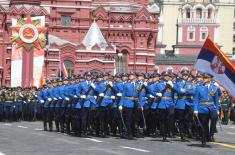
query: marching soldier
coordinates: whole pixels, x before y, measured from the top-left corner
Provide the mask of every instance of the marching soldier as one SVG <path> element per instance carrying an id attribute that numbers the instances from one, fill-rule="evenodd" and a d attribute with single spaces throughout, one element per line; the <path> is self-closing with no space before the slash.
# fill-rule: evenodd
<path id="1" fill-rule="evenodd" d="M 105 138 L 106 136 L 107 138 L 108 131 L 109 115 L 109 111 L 112 103 L 115 98 L 114 94 L 113 83 L 114 82 L 110 81 L 111 79 L 110 75 L 108 73 L 104 73 L 103 78 L 103 80 L 97 83 L 95 90 L 97 91 L 99 95 L 98 94 L 97 102 L 99 110 L 98 113 L 98 118 L 100 126 L 101 132 L 101 136 Z"/>
<path id="2" fill-rule="evenodd" d="M 137 81 L 136 76 L 134 72 L 130 72 L 128 78 L 129 76 L 129 81 L 124 84 L 122 96 L 119 107 L 119 110 L 123 110 L 123 114 L 125 115 L 124 121 L 127 131 L 127 138 L 129 139 L 133 139 L 134 131 L 134 123 L 133 112 L 135 104 L 138 99 L 138 87 L 139 85 L 135 82 Z"/>
<path id="3" fill-rule="evenodd" d="M 84 74 L 85 78 L 85 81 L 83 81 L 80 83 L 78 88 L 75 89 L 77 89 L 76 94 L 80 99 L 81 109 L 81 116 L 82 126 L 83 136 L 86 137 L 88 136 L 87 130 L 89 123 L 88 125 L 89 112 L 90 108 L 92 105 L 96 105 L 95 93 L 94 89 L 96 88 L 95 84 L 91 80 L 91 73 L 88 72 Z"/>
<path id="4" fill-rule="evenodd" d="M 42 90 L 40 92 L 38 96 L 38 101 L 41 102 L 39 103 L 43 105 L 43 123 L 44 131 L 47 131 L 48 130 L 47 126 L 48 120 L 48 107 L 49 109 L 48 105 L 49 106 L 48 102 L 52 101 L 50 100 L 52 99 L 48 98 L 48 89 L 46 85 L 44 85 Z"/>
<path id="5" fill-rule="evenodd" d="M 185 141 L 184 135 L 185 133 L 185 129 L 189 130 L 188 131 L 188 134 L 192 137 L 191 129 L 192 125 L 191 126 L 192 121 L 191 119 L 193 115 L 193 102 L 194 88 L 191 81 L 189 80 L 189 76 L 191 76 L 189 70 L 185 69 L 184 69 L 180 72 L 182 80 L 178 81 L 177 81 L 174 87 L 178 95 L 175 104 L 175 113 L 176 119 L 178 123 L 179 133 L 180 131 L 180 136 L 182 141 Z"/>
<path id="6" fill-rule="evenodd" d="M 167 130 L 169 134 L 170 133 L 171 133 L 173 129 L 172 130 L 173 120 L 171 120 L 171 117 L 174 113 L 174 93 L 173 89 L 174 85 L 173 84 L 171 80 L 170 82 L 170 73 L 167 71 L 163 71 L 162 74 L 163 78 L 161 82 L 159 82 L 156 86 L 156 94 L 153 95 L 160 97 L 159 102 L 159 103 L 157 106 L 158 111 L 159 115 L 160 131 L 163 137 L 163 142 L 169 141 L 167 139 Z M 168 127 L 168 131 L 167 129 Z"/>
<path id="7" fill-rule="evenodd" d="M 219 112 L 218 105 L 219 107 L 219 99 L 217 87 L 213 84 L 212 83 L 212 75 L 208 73 L 204 73 L 203 75 L 204 83 L 197 86 L 195 91 L 194 106 L 194 113 L 197 117 L 198 116 L 200 122 L 202 126 L 201 131 L 202 145 L 204 146 L 206 143 L 206 141 L 214 141 L 214 134 L 216 131 L 216 124 Z M 209 123 L 209 119 L 210 121 L 210 126 Z"/>

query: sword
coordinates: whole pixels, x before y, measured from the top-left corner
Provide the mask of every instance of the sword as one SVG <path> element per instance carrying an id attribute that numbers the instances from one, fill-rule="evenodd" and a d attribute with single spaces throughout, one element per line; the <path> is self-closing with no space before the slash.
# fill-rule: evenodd
<path id="1" fill-rule="evenodd" d="M 220 127 L 221 132 L 222 130 L 222 125 L 221 120 L 218 114 L 218 120 Z"/>
<path id="2" fill-rule="evenodd" d="M 121 118 L 122 123 L 124 127 L 126 133 L 127 129 L 123 118 L 122 112 L 123 111 L 119 110 Z"/>
<path id="3" fill-rule="evenodd" d="M 205 131 L 203 126 L 200 121 L 198 117 L 198 115 L 194 115 L 198 124 L 202 131 L 202 141 L 201 139 L 202 145 L 203 145 L 207 144 L 206 143 L 204 135 L 205 135 Z M 204 144 L 204 143 L 205 143 L 206 144 Z"/>
<path id="4" fill-rule="evenodd" d="M 145 117 L 143 112 L 143 108 L 141 106 L 141 111 L 144 123 L 144 130 L 146 130 L 146 122 Z"/>

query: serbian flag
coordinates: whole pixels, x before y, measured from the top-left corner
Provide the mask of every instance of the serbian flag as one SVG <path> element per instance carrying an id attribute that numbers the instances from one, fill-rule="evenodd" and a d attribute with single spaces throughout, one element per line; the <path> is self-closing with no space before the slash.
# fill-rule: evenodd
<path id="1" fill-rule="evenodd" d="M 202 72 L 207 72 L 214 76 L 214 80 L 216 81 L 222 86 L 233 96 L 235 96 L 235 66 L 229 59 L 215 44 L 211 39 L 212 38 L 208 37 L 205 42 L 200 52 L 194 65 L 194 69 L 198 70 Z"/>
<path id="2" fill-rule="evenodd" d="M 63 60 L 60 55 L 60 59 L 59 70 L 59 77 L 62 77 L 62 73 L 61 75 L 62 72 L 64 77 L 65 75 L 65 77 L 68 76 L 68 73 Z"/>

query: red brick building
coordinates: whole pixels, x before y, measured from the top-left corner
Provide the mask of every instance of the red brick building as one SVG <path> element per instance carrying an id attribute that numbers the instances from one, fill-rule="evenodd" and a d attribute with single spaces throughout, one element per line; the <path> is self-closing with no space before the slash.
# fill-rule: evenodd
<path id="1" fill-rule="evenodd" d="M 108 71 L 113 73 L 118 72 L 125 72 L 129 70 L 135 70 L 148 72 L 154 70 L 155 64 L 156 42 L 157 38 L 159 9 L 157 5 L 148 6 L 148 0 L 125 0 L 121 1 L 115 0 L 69 0 L 65 1 L 61 0 L 6 0 L 0 2 L 0 18 L 2 25 L 0 29 L 0 77 L 1 85 L 9 85 L 11 77 L 11 44 L 10 40 L 11 32 L 11 18 L 17 18 L 24 17 L 28 15 L 33 16 L 46 16 L 46 26 L 48 30 L 48 43 L 45 49 L 45 77 L 48 78 L 58 75 L 60 56 L 64 62 L 69 74 L 78 73 L 89 71 L 95 72 Z M 158 44 L 159 49 L 162 44 Z"/>

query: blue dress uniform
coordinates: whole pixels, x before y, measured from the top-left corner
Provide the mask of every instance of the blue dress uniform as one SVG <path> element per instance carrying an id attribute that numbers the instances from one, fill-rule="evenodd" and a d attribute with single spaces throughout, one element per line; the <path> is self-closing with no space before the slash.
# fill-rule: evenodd
<path id="1" fill-rule="evenodd" d="M 47 119 L 48 115 L 47 117 L 48 113 L 48 102 L 47 93 L 48 93 L 47 90 L 49 89 L 44 87 L 40 92 L 38 96 L 38 100 L 42 105 L 43 103 L 43 122 L 44 130 L 47 131 L 47 121 L 48 123 Z"/>
<path id="2" fill-rule="evenodd" d="M 175 99 L 175 116 L 177 123 L 178 121 L 180 136 L 181 136 L 181 140 L 184 140 L 184 133 L 188 133 L 188 134 L 191 138 L 192 134 L 191 131 L 192 127 L 193 111 L 193 96 L 195 92 L 195 89 L 191 82 L 189 81 L 179 80 L 181 81 L 177 81 L 174 87 L 175 92 L 176 90 L 177 95 L 177 99 Z M 186 132 L 184 131 L 187 130 Z M 190 76 L 189 74 L 188 76 Z"/>
<path id="3" fill-rule="evenodd" d="M 102 137 L 106 137 L 108 133 L 108 129 L 109 115 L 108 111 L 112 105 L 113 101 L 115 98 L 113 90 L 113 85 L 111 81 L 103 81 L 96 83 L 96 87 L 95 89 L 99 95 L 97 102 L 98 108 L 98 119 L 100 124 L 101 134 Z M 98 131 L 95 132 L 98 134 Z"/>
<path id="4" fill-rule="evenodd" d="M 59 132 L 60 130 L 60 106 L 62 102 L 62 98 L 60 96 L 60 90 L 62 86 L 60 85 L 56 85 L 58 86 L 54 87 L 53 93 L 55 105 L 54 103 L 54 111 L 55 115 L 54 119 L 56 128 L 56 131 Z"/>
<path id="5" fill-rule="evenodd" d="M 198 84 L 195 91 L 194 106 L 194 113 L 197 114 L 201 123 L 204 128 L 205 133 L 201 133 L 202 135 L 202 142 L 204 143 L 206 140 L 209 141 L 214 139 L 213 136 L 216 131 L 216 122 L 218 117 L 219 107 L 219 102 L 218 87 L 211 83 L 207 85 L 203 84 Z M 209 128 L 209 120 L 211 120 L 210 130 Z"/>
<path id="6" fill-rule="evenodd" d="M 139 86 L 138 83 L 129 81 L 124 84 L 122 96 L 120 104 L 120 106 L 123 106 L 124 108 L 123 114 L 124 113 L 126 117 L 125 118 L 125 123 L 127 130 L 128 138 L 131 139 L 133 138 L 134 131 L 134 127 L 133 112 L 135 104 L 138 100 L 138 90 Z"/>
<path id="7" fill-rule="evenodd" d="M 66 133 L 69 134 L 70 134 L 71 117 L 71 107 L 72 109 L 71 101 L 74 94 L 75 89 L 74 85 L 68 84 L 64 86 L 62 91 L 64 92 L 61 94 L 62 100 L 63 98 L 63 103 L 61 104 L 64 104 L 65 113 L 64 113 L 66 128 Z"/>
<path id="8" fill-rule="evenodd" d="M 48 117 L 49 131 L 52 131 L 53 129 L 53 125 L 54 111 L 54 105 L 53 103 L 54 99 L 53 101 L 54 96 L 53 91 L 54 93 L 54 89 L 53 87 L 49 87 L 47 90 L 47 95 L 48 109 Z"/>
<path id="9" fill-rule="evenodd" d="M 74 105 L 74 118 L 75 124 L 74 122 L 75 127 L 74 125 L 75 129 L 75 135 L 77 136 L 81 136 L 81 107 L 80 102 L 78 99 L 77 101 Z M 80 83 L 82 82 L 80 82 L 76 84 L 75 87 L 75 97 L 79 98 L 81 97 L 77 95 L 80 94 Z"/>
<path id="10" fill-rule="evenodd" d="M 154 83 L 153 82 L 149 83 L 147 87 L 148 93 L 149 104 L 148 102 L 149 110 L 149 114 L 147 118 L 148 118 L 147 121 L 148 119 L 147 128 L 147 133 L 148 135 L 151 134 L 154 136 L 156 136 L 156 129 L 158 125 L 157 123 L 159 122 L 159 118 L 157 116 L 157 107 L 159 103 L 159 98 L 160 97 L 156 96 L 157 90 L 156 86 L 158 85 L 159 81 Z"/>
<path id="11" fill-rule="evenodd" d="M 88 81 L 84 80 L 86 81 L 81 82 L 76 89 L 77 94 L 76 94 L 79 98 L 80 96 L 80 102 L 82 110 L 81 111 L 81 118 L 82 124 L 83 136 L 86 137 L 87 135 L 87 126 L 89 122 L 88 121 L 88 117 L 89 111 L 91 106 L 96 106 L 95 92 L 93 87 L 92 87 L 95 84 L 91 82 L 93 81 Z M 89 88 L 89 93 L 88 91 Z M 92 86 L 90 85 L 92 84 Z"/>
<path id="12" fill-rule="evenodd" d="M 119 112 L 118 108 L 121 98 L 123 90 L 124 83 L 121 81 L 119 81 L 115 83 L 114 84 L 113 88 L 115 92 L 115 100 L 112 105 L 110 113 L 110 118 L 112 122 L 111 123 L 111 130 L 114 136 L 116 136 L 117 131 L 117 127 L 118 127 L 118 131 L 121 137 L 123 137 L 123 126 L 121 118 L 120 111 Z M 121 75 L 116 75 L 120 78 L 121 78 Z"/>
<path id="13" fill-rule="evenodd" d="M 174 114 L 174 106 L 175 102 L 174 101 L 174 96 L 173 83 L 170 81 L 160 81 L 157 85 L 156 87 L 157 91 L 156 96 L 158 96 L 160 97 L 158 106 L 157 107 L 159 114 L 159 116 L 160 130 L 163 137 L 163 141 L 167 141 L 166 139 L 167 135 L 167 131 L 170 135 L 172 133 L 173 129 L 173 121 L 171 116 Z M 165 71 L 161 74 L 164 76 L 170 76 L 170 73 L 166 71 Z"/>
<path id="14" fill-rule="evenodd" d="M 147 82 L 141 81 L 137 81 L 138 87 L 138 99 L 136 103 L 135 102 L 134 115 L 135 131 L 135 135 L 138 139 L 138 137 L 143 137 L 143 136 L 140 132 L 139 127 L 142 127 L 144 129 L 144 133 L 146 129 L 146 115 L 144 115 L 144 110 L 146 111 L 148 109 L 148 105 L 147 88 Z"/>
<path id="15" fill-rule="evenodd" d="M 65 90 L 66 85 L 62 85 L 58 88 L 59 98 L 60 102 L 57 102 L 57 105 L 55 106 L 59 107 L 59 118 L 60 132 L 63 133 L 64 133 L 65 116 L 65 107 L 66 103 L 64 103 L 68 101 L 65 100 L 64 92 L 64 88 Z"/>

